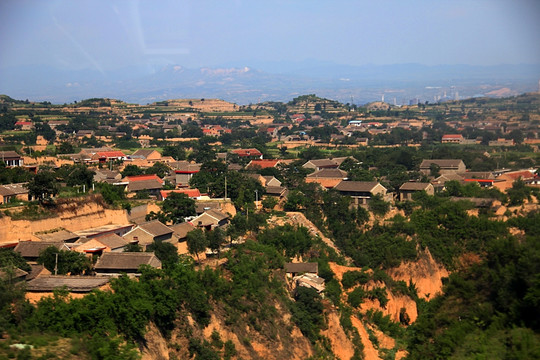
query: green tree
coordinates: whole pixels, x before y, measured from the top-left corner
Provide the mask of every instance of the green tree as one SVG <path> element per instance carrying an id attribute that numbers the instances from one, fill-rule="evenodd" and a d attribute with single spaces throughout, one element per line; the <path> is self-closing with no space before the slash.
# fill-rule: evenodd
<path id="1" fill-rule="evenodd" d="M 189 253 L 196 256 L 200 264 L 199 253 L 205 251 L 208 246 L 208 240 L 205 233 L 200 229 L 195 229 L 195 230 L 188 232 L 186 241 Z"/>
<path id="2" fill-rule="evenodd" d="M 174 224 L 178 223 L 183 222 L 185 217 L 196 215 L 195 206 L 195 201 L 187 196 L 186 194 L 180 193 L 170 193 L 167 197 L 163 202 L 162 207 L 162 212 L 164 213 L 166 221 L 170 221 Z"/>
<path id="3" fill-rule="evenodd" d="M 144 174 L 144 170 L 135 165 L 131 164 L 128 164 L 121 173 L 123 177 L 130 176 L 142 175 Z"/>
<path id="4" fill-rule="evenodd" d="M 78 252 L 61 250 L 54 246 L 49 246 L 41 252 L 37 260 L 38 264 L 42 264 L 49 271 L 54 274 L 56 266 L 58 275 L 64 275 L 68 274 L 75 275 L 80 275 L 91 270 L 91 261 L 83 254 Z M 58 260 L 55 259 L 58 255 Z"/>
<path id="5" fill-rule="evenodd" d="M 370 200 L 368 204 L 369 209 L 376 215 L 380 216 L 384 216 L 389 210 L 390 208 L 390 204 L 383 199 L 382 195 L 378 194 L 373 196 Z"/>
<path id="6" fill-rule="evenodd" d="M 162 262 L 164 268 L 168 268 L 176 264 L 179 260 L 178 249 L 173 244 L 161 241 L 155 241 L 147 247 L 147 252 L 154 252 L 156 257 Z"/>
<path id="7" fill-rule="evenodd" d="M 151 168 L 146 169 L 145 173 L 148 174 L 154 174 L 160 177 L 161 178 L 163 178 L 169 174 L 171 170 L 169 166 L 166 164 L 162 162 L 155 162 Z"/>
<path id="8" fill-rule="evenodd" d="M 208 246 L 213 252 L 217 252 L 219 258 L 221 254 L 221 247 L 225 242 L 225 235 L 221 229 L 217 228 L 205 234 L 207 235 L 208 242 Z"/>
<path id="9" fill-rule="evenodd" d="M 30 196 L 42 202 L 47 199 L 51 198 L 58 194 L 59 190 L 59 186 L 57 182 L 53 172 L 46 170 L 39 172 L 27 183 L 26 187 L 28 188 Z"/>

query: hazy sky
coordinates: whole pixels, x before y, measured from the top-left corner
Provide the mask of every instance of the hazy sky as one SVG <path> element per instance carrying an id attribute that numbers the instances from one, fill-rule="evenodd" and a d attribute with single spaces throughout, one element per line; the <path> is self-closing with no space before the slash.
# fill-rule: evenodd
<path id="1" fill-rule="evenodd" d="M 353 1 L 339 0 L 326 1 L 230 0 L 165 1 L 155 0 L 126 1 L 104 0 L 0 0 L 0 68 L 21 65 L 43 64 L 72 69 L 86 69 L 111 70 L 133 65 L 155 67 L 167 64 L 178 64 L 189 67 L 214 66 L 234 63 L 248 66 L 265 61 L 300 61 L 308 59 L 355 65 L 408 63 L 493 65 L 498 64 L 540 63 L 540 0 L 388 0 Z"/>

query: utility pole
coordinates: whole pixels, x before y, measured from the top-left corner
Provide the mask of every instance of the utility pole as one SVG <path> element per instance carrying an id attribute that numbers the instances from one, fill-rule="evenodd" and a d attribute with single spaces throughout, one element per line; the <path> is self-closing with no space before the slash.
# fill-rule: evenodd
<path id="1" fill-rule="evenodd" d="M 55 275 L 57 275 L 58 267 L 58 255 L 60 254 L 56 253 L 55 254 L 55 266 L 54 271 Z"/>

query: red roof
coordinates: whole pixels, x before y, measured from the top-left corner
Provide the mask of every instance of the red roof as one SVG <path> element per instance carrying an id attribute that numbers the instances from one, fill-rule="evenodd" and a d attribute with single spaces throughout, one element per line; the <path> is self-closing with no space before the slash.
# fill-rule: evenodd
<path id="1" fill-rule="evenodd" d="M 530 179 L 535 177 L 535 176 L 532 172 L 528 171 L 517 171 L 515 172 L 511 172 L 503 174 L 505 176 L 503 177 L 508 177 L 514 180 L 521 179 Z"/>
<path id="2" fill-rule="evenodd" d="M 17 125 L 32 125 L 32 122 L 24 121 L 18 121 L 14 124 Z"/>
<path id="3" fill-rule="evenodd" d="M 126 177 L 129 182 L 138 181 L 154 180 L 153 179 L 160 181 L 158 182 L 163 183 L 163 180 L 156 175 L 155 174 L 151 174 L 149 175 L 144 175 L 128 176 Z"/>
<path id="4" fill-rule="evenodd" d="M 170 193 L 181 193 L 185 194 L 189 197 L 192 198 L 196 198 L 201 196 L 200 191 L 197 189 L 178 189 L 176 190 L 164 190 L 160 191 L 160 193 L 163 199 L 166 199 Z"/>
<path id="5" fill-rule="evenodd" d="M 125 157 L 126 155 L 121 151 L 105 151 L 103 152 L 97 152 L 97 155 L 100 157 L 110 158 L 117 157 Z"/>
<path id="6" fill-rule="evenodd" d="M 278 164 L 280 160 L 272 159 L 266 159 L 262 160 L 252 160 L 248 165 L 248 167 L 252 167 L 269 168 L 274 167 Z"/>
<path id="7" fill-rule="evenodd" d="M 232 150 L 232 153 L 236 154 L 241 157 L 250 156 L 256 156 L 258 157 L 262 155 L 262 154 L 259 150 L 252 148 L 248 149 L 236 149 Z"/>
<path id="8" fill-rule="evenodd" d="M 460 134 L 446 134 L 448 135 L 443 135 L 442 139 L 460 139 L 464 137 Z"/>

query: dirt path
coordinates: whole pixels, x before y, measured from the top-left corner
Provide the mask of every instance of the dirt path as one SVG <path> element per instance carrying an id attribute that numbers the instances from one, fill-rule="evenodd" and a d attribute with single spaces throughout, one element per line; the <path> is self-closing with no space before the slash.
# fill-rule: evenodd
<path id="1" fill-rule="evenodd" d="M 294 225 L 301 225 L 305 227 L 309 230 L 312 235 L 317 236 L 322 239 L 323 242 L 331 248 L 335 250 L 337 254 L 343 257 L 349 264 L 353 264 L 353 260 L 349 257 L 342 254 L 338 247 L 334 243 L 331 239 L 325 236 L 311 221 L 307 219 L 303 213 L 299 212 L 287 212 L 287 222 Z"/>

